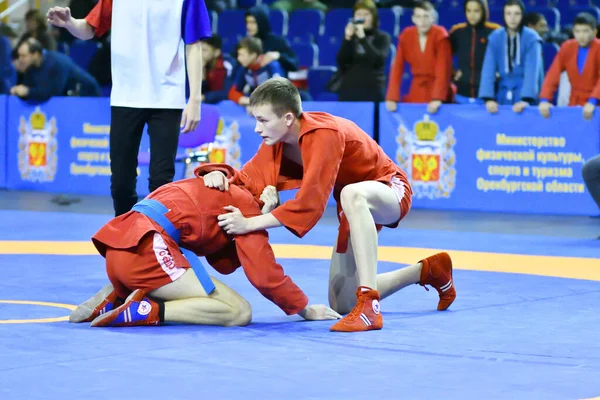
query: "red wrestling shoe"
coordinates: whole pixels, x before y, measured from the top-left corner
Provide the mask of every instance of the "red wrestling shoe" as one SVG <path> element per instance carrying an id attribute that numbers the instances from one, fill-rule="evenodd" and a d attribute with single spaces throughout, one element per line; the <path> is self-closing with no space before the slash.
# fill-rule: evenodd
<path id="1" fill-rule="evenodd" d="M 91 322 L 91 327 L 122 327 L 141 326 L 160 325 L 160 307 L 158 303 L 146 297 L 144 291 L 137 289 L 129 295 L 124 304 L 114 310 L 99 316 Z"/>
<path id="2" fill-rule="evenodd" d="M 454 301 L 456 297 L 456 292 L 453 281 L 452 270 L 452 261 L 448 253 L 442 252 L 420 261 L 423 265 L 419 284 L 427 289 L 426 285 L 430 285 L 438 291 L 440 299 L 438 305 L 437 310 L 442 311 L 447 309 Z"/>
<path id="3" fill-rule="evenodd" d="M 92 297 L 80 305 L 73 311 L 69 317 L 69 322 L 76 323 L 85 322 L 89 322 L 95 319 L 97 316 L 113 310 L 121 305 L 122 301 L 118 299 L 115 291 L 112 285 L 108 284 Z"/>
<path id="4" fill-rule="evenodd" d="M 346 316 L 331 327 L 329 331 L 342 332 L 355 332 L 373 330 L 380 330 L 383 326 L 383 319 L 380 310 L 380 306 L 379 302 L 380 298 L 379 292 L 364 286 L 360 286 L 357 291 L 357 296 L 358 300 L 353 310 Z"/>

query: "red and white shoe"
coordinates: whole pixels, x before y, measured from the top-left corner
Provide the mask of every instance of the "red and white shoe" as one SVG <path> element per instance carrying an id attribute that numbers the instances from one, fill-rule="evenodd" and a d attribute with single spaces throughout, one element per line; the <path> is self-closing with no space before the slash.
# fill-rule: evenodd
<path id="1" fill-rule="evenodd" d="M 120 327 L 143 326 L 155 326 L 160 324 L 160 307 L 158 303 L 148 298 L 143 290 L 137 289 L 128 296 L 123 305 L 107 313 L 100 315 L 91 322 L 91 327 Z"/>
<path id="2" fill-rule="evenodd" d="M 342 332 L 355 332 L 373 330 L 380 330 L 383 326 L 383 319 L 380 310 L 380 306 L 379 302 L 380 298 L 379 292 L 364 286 L 360 286 L 357 291 L 357 303 L 351 312 L 331 327 L 329 331 Z"/>
<path id="3" fill-rule="evenodd" d="M 420 261 L 423 265 L 419 284 L 423 286 L 428 290 L 424 285 L 429 285 L 433 287 L 438 291 L 440 299 L 438 305 L 437 310 L 442 311 L 447 309 L 454 301 L 456 297 L 456 291 L 453 280 L 453 276 L 452 261 L 448 253 L 442 252 Z"/>
<path id="4" fill-rule="evenodd" d="M 80 305 L 73 311 L 69 317 L 69 322 L 76 323 L 85 322 L 89 322 L 95 319 L 97 316 L 113 310 L 121 305 L 121 302 L 118 298 L 113 288 L 112 284 L 108 284 L 92 297 Z"/>

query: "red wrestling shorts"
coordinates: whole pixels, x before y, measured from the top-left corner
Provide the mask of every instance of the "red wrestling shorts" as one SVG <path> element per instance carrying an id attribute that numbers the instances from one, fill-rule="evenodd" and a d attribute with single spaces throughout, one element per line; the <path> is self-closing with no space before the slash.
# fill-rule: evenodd
<path id="1" fill-rule="evenodd" d="M 398 200 L 400 207 L 400 219 L 396 223 L 389 225 L 385 225 L 388 227 L 394 228 L 398 226 L 399 222 L 407 215 L 410 210 L 412 203 L 412 189 L 402 180 L 396 176 L 391 178 L 390 185 L 396 196 Z"/>
<path id="2" fill-rule="evenodd" d="M 408 214 L 412 204 L 412 190 L 409 184 L 397 176 L 391 178 L 389 185 L 392 189 L 397 197 L 400 209 L 400 218 L 395 223 L 384 226 L 391 228 L 396 228 L 401 220 Z M 338 210 L 340 217 L 340 223 L 336 248 L 336 253 L 346 253 L 348 245 L 349 231 L 349 225 L 345 215 L 341 209 L 341 203 L 338 202 Z M 383 225 L 376 225 L 378 232 L 382 229 Z"/>
<path id="3" fill-rule="evenodd" d="M 106 255 L 106 267 L 108 276 L 118 296 L 124 300 L 133 290 L 140 289 L 150 292 L 174 281 L 181 277 L 190 266 L 189 264 L 183 265 L 176 265 L 172 255 L 176 252 L 180 252 L 179 248 L 172 248 L 166 244 L 162 236 L 156 232 L 148 232 L 140 241 L 137 247 L 122 249 L 107 248 Z"/>

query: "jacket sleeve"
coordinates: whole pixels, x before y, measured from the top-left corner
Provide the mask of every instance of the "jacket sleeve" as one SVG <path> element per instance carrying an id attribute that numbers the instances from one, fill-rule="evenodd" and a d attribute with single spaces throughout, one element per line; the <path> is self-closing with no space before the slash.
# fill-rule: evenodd
<path id="1" fill-rule="evenodd" d="M 344 38 L 338 51 L 336 58 L 337 63 L 340 70 L 344 70 L 346 66 L 351 65 L 353 61 L 354 49 L 353 40 L 347 40 Z"/>
<path id="2" fill-rule="evenodd" d="M 304 174 L 301 186 L 294 199 L 286 202 L 272 211 L 272 215 L 288 229 L 298 237 L 303 237 L 316 224 L 323 214 L 337 177 L 345 147 L 345 141 L 339 132 L 325 129 L 319 129 L 305 134 L 301 138 L 302 159 L 304 167 Z"/>
<path id="3" fill-rule="evenodd" d="M 447 36 L 438 41 L 438 52 L 436 56 L 434 72 L 435 75 L 432 93 L 432 99 L 435 100 L 445 101 L 448 97 L 452 75 L 452 55 L 450 42 Z"/>
<path id="4" fill-rule="evenodd" d="M 494 41 L 489 41 L 485 54 L 482 69 L 478 97 L 487 100 L 496 100 L 495 85 L 497 68 L 496 47 Z"/>
<path id="5" fill-rule="evenodd" d="M 263 296 L 277 305 L 288 315 L 296 314 L 304 309 L 308 303 L 308 298 L 300 288 L 294 283 L 290 277 L 285 275 L 283 267 L 277 263 L 272 249 L 268 241 L 268 234 L 265 230 L 248 233 L 244 235 L 236 236 L 235 243 L 239 260 L 246 276 L 250 282 Z"/>
<path id="6" fill-rule="evenodd" d="M 389 53 L 390 49 L 390 40 L 389 35 L 381 33 L 377 35 L 372 42 L 365 38 L 360 40 L 360 42 L 363 46 L 368 60 L 370 65 L 374 66 L 383 65 Z"/>
<path id="7" fill-rule="evenodd" d="M 94 28 L 96 36 L 101 37 L 111 28 L 112 20 L 112 8 L 113 0 L 100 0 L 85 18 L 85 20 L 88 24 Z"/>
<path id="8" fill-rule="evenodd" d="M 540 74 L 542 74 L 542 48 L 540 40 L 535 40 L 530 43 L 525 52 L 524 79 L 520 97 L 523 100 L 531 102 L 538 100 L 540 91 Z"/>
<path id="9" fill-rule="evenodd" d="M 400 35 L 398 42 L 396 53 L 389 76 L 389 80 L 386 98 L 387 101 L 391 101 L 400 102 L 401 100 L 400 90 L 404 71 L 404 60 L 401 42 L 402 37 Z"/>
<path id="10" fill-rule="evenodd" d="M 29 87 L 29 92 L 27 98 L 38 101 L 44 101 L 49 99 L 54 96 L 62 96 L 68 81 L 69 72 L 64 66 L 58 63 L 54 63 L 47 69 L 40 71 L 42 76 L 38 81 L 39 85 L 28 86 L 27 81 L 24 85 Z"/>
<path id="11" fill-rule="evenodd" d="M 560 82 L 561 73 L 565 70 L 564 61 L 563 56 L 564 50 L 561 49 L 555 57 L 548 71 L 543 83 L 540 95 L 540 100 L 546 100 L 550 102 L 552 101 L 557 90 Z"/>
<path id="12" fill-rule="evenodd" d="M 292 49 L 284 38 L 279 38 L 278 43 L 277 50 L 280 54 L 279 62 L 283 68 L 287 71 L 294 71 L 298 70 L 298 59 L 296 55 Z"/>

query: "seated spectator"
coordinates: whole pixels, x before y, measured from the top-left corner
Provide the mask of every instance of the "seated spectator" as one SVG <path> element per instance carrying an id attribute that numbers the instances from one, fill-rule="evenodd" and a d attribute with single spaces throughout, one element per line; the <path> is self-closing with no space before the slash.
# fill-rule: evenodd
<path id="1" fill-rule="evenodd" d="M 297 57 L 285 38 L 272 33 L 267 13 L 261 6 L 249 9 L 245 17 L 246 27 L 248 36 L 260 38 L 264 53 L 263 62 L 267 63 L 271 61 L 278 61 L 284 69 L 286 76 L 288 71 L 294 71 L 298 70 L 298 61 Z"/>
<path id="2" fill-rule="evenodd" d="M 488 41 L 487 40 L 488 36 L 495 30 L 501 26 L 487 21 L 489 17 L 489 11 L 487 7 L 487 3 L 483 0 L 467 0 L 463 2 L 467 22 L 458 24 L 453 26 L 450 32 L 450 40 L 453 53 L 457 61 L 454 79 L 457 89 L 457 93 L 454 100 L 458 103 L 474 103 L 480 101 L 477 97 L 478 95 L 481 72 Z"/>
<path id="3" fill-rule="evenodd" d="M 297 10 L 306 9 L 316 9 L 325 12 L 328 10 L 328 6 L 322 3 L 317 0 L 279 0 L 274 3 L 271 6 L 272 9 L 276 9 L 290 13 Z"/>
<path id="4" fill-rule="evenodd" d="M 232 82 L 232 76 L 234 69 L 234 62 L 223 55 L 222 50 L 222 40 L 218 35 L 214 35 L 206 39 L 202 42 L 202 61 L 204 65 L 203 72 L 202 97 L 202 101 L 208 104 L 215 104 L 228 98 L 228 92 Z"/>
<path id="5" fill-rule="evenodd" d="M 270 78 L 285 75 L 278 61 L 269 61 L 266 65 L 263 61 L 264 56 L 261 43 L 258 38 L 248 37 L 241 40 L 238 46 L 238 55 L 237 59 L 241 66 L 238 71 L 235 78 L 234 83 L 229 92 L 229 99 L 243 106 L 249 105 L 249 96 L 258 86 Z"/>
<path id="6" fill-rule="evenodd" d="M 38 10 L 30 10 L 26 13 L 25 18 L 26 31 L 19 40 L 20 43 L 27 39 L 32 38 L 36 39 L 41 45 L 43 49 L 55 51 L 56 49 L 56 43 L 49 31 L 48 28 L 45 17 L 40 14 Z"/>
<path id="7" fill-rule="evenodd" d="M 358 0 L 354 7 L 353 19 L 345 26 L 345 36 L 337 55 L 338 73 L 341 80 L 338 92 L 338 101 L 370 101 L 379 102 L 385 99 L 384 95 L 386 79 L 384 72 L 385 62 L 390 50 L 390 35 L 378 29 L 379 21 L 377 8 L 372 0 Z"/>
<path id="8" fill-rule="evenodd" d="M 581 13 L 575 19 L 573 29 L 575 38 L 567 41 L 561 47 L 552 64 L 544 81 L 540 95 L 541 101 L 539 108 L 541 115 L 548 119 L 550 115 L 551 102 L 560 82 L 561 72 L 566 71 L 572 87 L 568 106 L 583 106 L 583 116 L 587 119 L 591 119 L 600 97 L 600 39 L 595 38 L 597 27 L 596 19 L 588 13 Z"/>
<path id="9" fill-rule="evenodd" d="M 101 95 L 100 88 L 94 78 L 78 66 L 66 55 L 52 51 L 43 50 L 40 43 L 36 39 L 30 38 L 21 43 L 18 48 L 18 65 L 24 72 L 23 84 L 12 87 L 10 93 L 22 98 L 42 101 L 47 100 L 53 96 L 75 95 L 92 97 Z"/>
<path id="10" fill-rule="evenodd" d="M 434 24 L 435 16 L 435 10 L 432 4 L 427 1 L 417 2 L 414 8 L 412 19 L 415 26 L 406 28 L 399 36 L 396 54 L 391 70 L 386 98 L 386 108 L 393 113 L 397 108 L 397 102 L 401 102 L 400 88 L 404 71 L 404 63 L 407 62 L 410 66 L 413 77 L 409 92 L 402 101 L 409 103 L 428 103 L 428 112 L 433 113 L 437 112 L 442 102 L 453 102 L 453 92 L 451 84 L 452 64 L 451 46 L 448 33 L 445 28 Z"/>
<path id="11" fill-rule="evenodd" d="M 538 34 L 530 28 L 523 26 L 524 5 L 521 0 L 507 0 L 503 9 L 505 27 L 495 30 L 489 37 L 480 81 L 479 97 L 485 101 L 488 112 L 495 114 L 498 110 L 498 104 L 507 105 L 513 105 L 513 111 L 519 113 L 529 105 L 537 103 L 543 79 L 542 56 L 542 41 Z"/>
<path id="12" fill-rule="evenodd" d="M 8 38 L 0 34 L 0 94 L 9 94 L 12 87 L 16 85 L 16 81 L 17 77 L 15 69 L 11 62 L 11 55 L 12 51 L 10 42 Z"/>
<path id="13" fill-rule="evenodd" d="M 536 31 L 541 38 L 544 42 L 553 43 L 560 45 L 565 41 L 569 39 L 568 33 L 560 32 L 556 32 L 550 29 L 547 21 L 544 16 L 540 13 L 534 12 L 530 12 L 525 15 L 524 20 L 524 25 Z"/>

